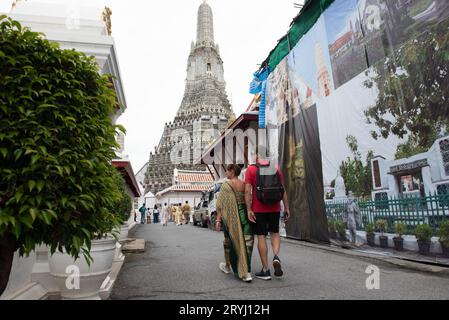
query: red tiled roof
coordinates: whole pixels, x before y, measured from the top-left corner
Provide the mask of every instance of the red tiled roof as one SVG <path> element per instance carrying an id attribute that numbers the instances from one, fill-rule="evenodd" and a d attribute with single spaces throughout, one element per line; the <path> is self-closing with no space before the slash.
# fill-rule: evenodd
<path id="1" fill-rule="evenodd" d="M 208 184 L 204 184 L 196 185 L 185 184 L 175 185 L 168 188 L 158 193 L 157 196 L 161 196 L 167 193 L 174 192 L 200 192 L 207 191 L 213 186 L 213 182 Z"/>
<path id="2" fill-rule="evenodd" d="M 117 170 L 121 173 L 124 178 L 126 183 L 132 191 L 135 197 L 140 197 L 141 195 L 139 187 L 134 175 L 134 174 L 130 161 L 120 160 L 112 160 L 112 165 L 117 168 Z"/>
<path id="3" fill-rule="evenodd" d="M 214 182 L 214 179 L 210 173 L 211 172 L 192 171 L 188 171 L 178 170 L 178 174 L 175 178 L 176 182 L 183 183 L 210 183 Z"/>

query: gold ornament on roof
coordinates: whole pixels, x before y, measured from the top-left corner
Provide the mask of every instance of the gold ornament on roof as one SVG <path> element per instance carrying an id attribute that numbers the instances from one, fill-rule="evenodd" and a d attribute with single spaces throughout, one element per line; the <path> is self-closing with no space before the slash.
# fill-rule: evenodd
<path id="1" fill-rule="evenodd" d="M 112 34 L 112 23 L 111 19 L 112 11 L 109 7 L 105 7 L 105 8 L 102 14 L 103 21 L 105 22 L 108 34 L 110 37 Z"/>

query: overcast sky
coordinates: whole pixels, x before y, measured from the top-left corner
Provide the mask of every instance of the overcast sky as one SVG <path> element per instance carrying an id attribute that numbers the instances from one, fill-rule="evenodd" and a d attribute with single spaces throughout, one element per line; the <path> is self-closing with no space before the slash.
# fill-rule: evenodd
<path id="1" fill-rule="evenodd" d="M 128 108 L 118 121 L 127 128 L 126 150 L 130 157 L 135 174 L 148 160 L 149 154 L 159 142 L 166 122 L 173 121 L 183 96 L 186 74 L 187 60 L 190 50 L 190 43 L 196 39 L 197 10 L 203 0 L 175 0 L 169 1 L 139 0 L 59 0 L 57 2 L 77 3 L 92 6 L 109 6 L 112 11 L 112 30 L 115 41 Z M 294 8 L 294 3 L 302 3 L 302 0 L 208 0 L 214 15 L 215 41 L 219 44 L 221 56 L 224 62 L 225 79 L 227 83 L 227 92 L 237 117 L 247 108 L 252 98 L 248 92 L 253 73 L 276 45 L 277 41 L 288 31 L 290 23 L 299 11 Z M 13 0 L 0 0 L 0 12 L 9 12 Z M 56 0 L 33 0 L 43 2 L 50 2 Z"/>

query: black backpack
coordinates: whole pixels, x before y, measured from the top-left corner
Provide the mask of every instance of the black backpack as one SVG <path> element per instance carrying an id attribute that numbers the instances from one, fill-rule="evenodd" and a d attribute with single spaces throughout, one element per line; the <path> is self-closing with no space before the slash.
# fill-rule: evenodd
<path id="1" fill-rule="evenodd" d="M 265 204 L 274 204 L 281 201 L 284 195 L 284 188 L 282 184 L 280 175 L 278 171 L 271 175 L 261 175 L 260 172 L 261 167 L 269 167 L 269 164 L 265 166 L 259 164 L 256 165 L 257 169 L 256 178 L 256 193 L 257 199 L 261 202 Z"/>

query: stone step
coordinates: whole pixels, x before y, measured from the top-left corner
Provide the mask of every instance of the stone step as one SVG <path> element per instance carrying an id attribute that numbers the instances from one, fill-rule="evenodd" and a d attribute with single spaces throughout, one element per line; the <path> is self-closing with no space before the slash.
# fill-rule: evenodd
<path id="1" fill-rule="evenodd" d="M 120 241 L 120 242 L 122 246 L 122 252 L 125 253 L 141 253 L 145 252 L 145 240 L 143 239 L 127 239 Z"/>

